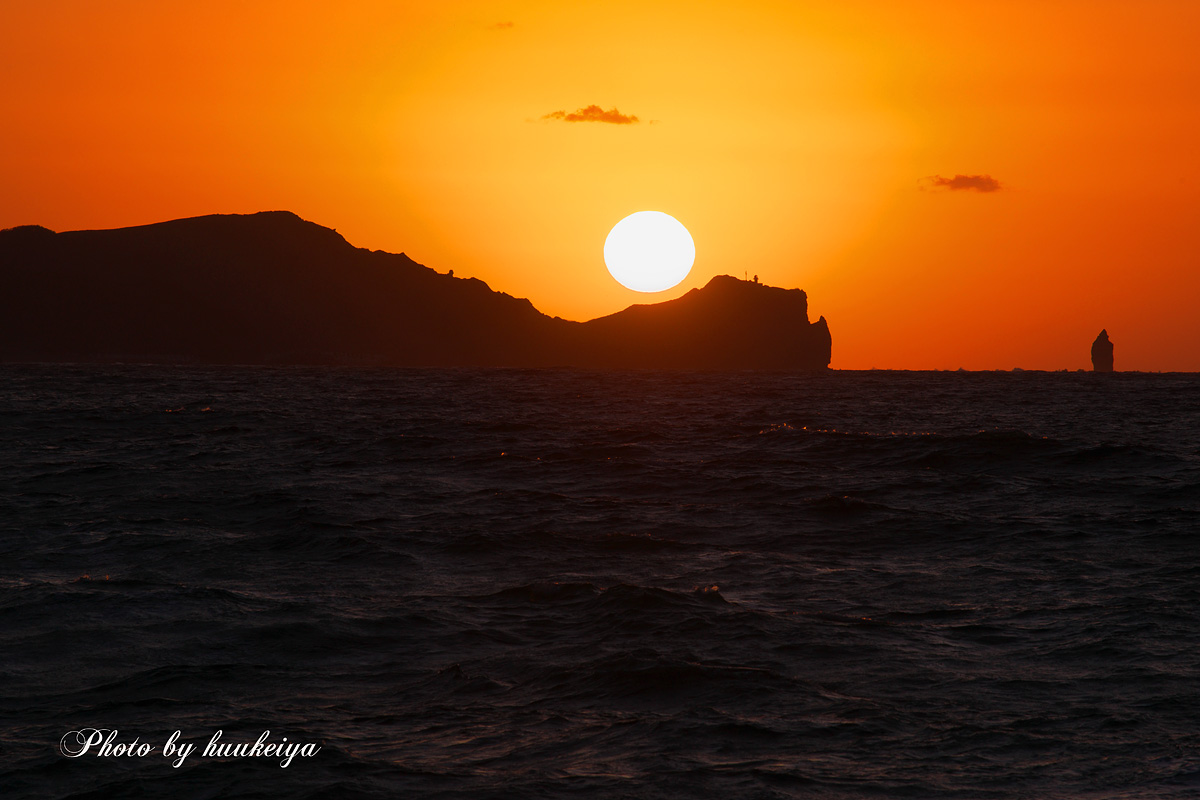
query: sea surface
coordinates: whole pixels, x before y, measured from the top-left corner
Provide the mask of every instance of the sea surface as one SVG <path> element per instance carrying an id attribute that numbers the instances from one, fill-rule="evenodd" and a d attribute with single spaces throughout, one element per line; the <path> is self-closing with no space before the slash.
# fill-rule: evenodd
<path id="1" fill-rule="evenodd" d="M 830 372 L 819 374 L 6 365 L 0 368 L 0 796 L 7 798 L 1187 798 L 1200 796 L 1200 374 Z M 203 756 L 215 731 L 224 743 L 311 744 L 307 756 Z M 77 750 L 94 728 L 154 748 L 143 756 Z M 176 767 L 162 750 L 174 732 L 197 749 Z"/>

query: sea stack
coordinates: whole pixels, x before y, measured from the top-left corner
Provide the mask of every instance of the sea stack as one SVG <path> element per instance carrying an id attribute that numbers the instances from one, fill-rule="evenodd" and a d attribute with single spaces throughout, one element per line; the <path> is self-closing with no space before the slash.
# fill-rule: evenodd
<path id="1" fill-rule="evenodd" d="M 1106 329 L 1100 332 L 1091 347 L 1091 358 L 1094 372 L 1113 372 L 1113 345 L 1108 336 Z"/>

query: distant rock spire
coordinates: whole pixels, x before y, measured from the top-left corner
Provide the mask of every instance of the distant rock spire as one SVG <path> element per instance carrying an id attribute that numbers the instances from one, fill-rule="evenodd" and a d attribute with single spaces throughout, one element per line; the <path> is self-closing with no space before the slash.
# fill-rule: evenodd
<path id="1" fill-rule="evenodd" d="M 1106 329 L 1103 329 L 1092 344 L 1091 349 L 1091 358 L 1094 372 L 1113 372 L 1113 344 L 1109 339 Z"/>

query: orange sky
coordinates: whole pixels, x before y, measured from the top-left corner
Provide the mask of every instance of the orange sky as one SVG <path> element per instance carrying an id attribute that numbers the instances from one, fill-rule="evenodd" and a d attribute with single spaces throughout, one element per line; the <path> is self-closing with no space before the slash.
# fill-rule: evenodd
<path id="1" fill-rule="evenodd" d="M 337 230 L 358 246 L 406 253 L 428 267 L 480 278 L 552 315 L 588 320 L 638 302 L 666 301 L 724 272 L 809 291 L 810 314 L 831 322 L 834 368 L 1069 369 L 1088 367 L 1089 344 L 1102 327 L 1113 336 L 1118 369 L 1200 371 L 1200 60 L 1193 54 L 1200 2 L 699 2 L 400 2 L 381 0 L 167 3 L 138 0 L 58 0 L 6 6 L 0 32 L 0 70 L 5 88 L 0 133 L 0 227 L 34 223 L 61 230 L 126 226 L 200 214 L 285 209 Z M 646 296 L 619 287 L 605 269 L 601 248 L 611 225 L 644 208 L 668 212 L 689 227 L 698 248 L 694 271 L 676 290 Z M 543 118 L 594 104 L 639 118 L 633 125 Z M 929 177 L 991 175 L 999 191 L 938 188 Z"/>

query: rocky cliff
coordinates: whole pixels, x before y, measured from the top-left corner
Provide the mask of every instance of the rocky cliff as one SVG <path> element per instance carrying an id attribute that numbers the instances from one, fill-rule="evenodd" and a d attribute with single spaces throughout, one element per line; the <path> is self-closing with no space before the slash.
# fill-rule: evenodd
<path id="1" fill-rule="evenodd" d="M 635 307 L 585 323 L 547 317 L 525 300 L 494 291 L 480 280 L 455 278 L 417 264 L 406 256 L 354 248 L 337 233 L 284 211 L 247 215 L 215 215 L 122 229 L 56 233 L 33 225 L 0 231 L 0 361 L 133 361 L 163 363 L 371 364 L 405 366 L 468 366 L 731 369 L 822 369 L 830 363 L 831 338 L 824 318 L 809 324 L 806 294 L 721 276 L 673 301 Z"/>

